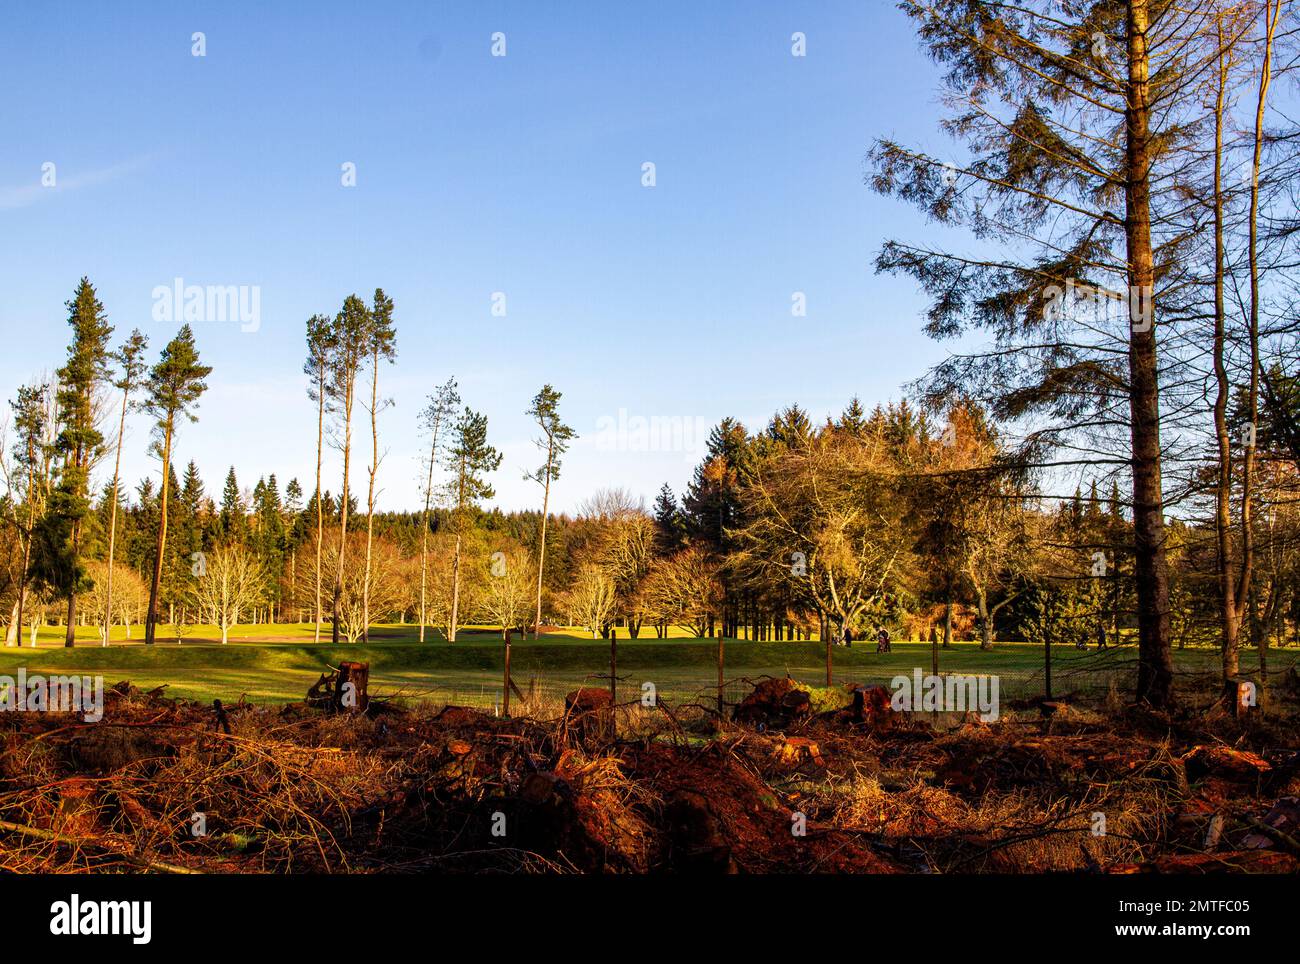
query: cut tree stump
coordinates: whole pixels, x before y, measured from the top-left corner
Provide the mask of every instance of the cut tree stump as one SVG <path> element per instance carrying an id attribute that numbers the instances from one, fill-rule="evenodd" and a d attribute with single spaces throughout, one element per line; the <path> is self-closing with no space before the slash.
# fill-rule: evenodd
<path id="1" fill-rule="evenodd" d="M 330 706 L 333 712 L 365 712 L 368 707 L 368 684 L 369 664 L 364 662 L 344 661 L 339 664 Z"/>
<path id="2" fill-rule="evenodd" d="M 1251 680 L 1235 678 L 1225 682 L 1225 699 L 1232 707 L 1232 713 L 1235 718 L 1244 720 L 1255 717 L 1257 708 L 1257 697 L 1256 684 Z"/>
<path id="3" fill-rule="evenodd" d="M 802 737 L 785 737 L 782 743 L 778 744 L 775 753 L 780 762 L 789 766 L 798 767 L 806 762 L 823 769 L 826 765 L 822 757 L 818 743 L 813 739 Z"/>
<path id="4" fill-rule="evenodd" d="M 583 687 L 567 694 L 565 698 L 567 728 L 582 744 L 592 740 L 603 740 L 613 733 L 613 697 L 608 689 L 597 687 Z"/>

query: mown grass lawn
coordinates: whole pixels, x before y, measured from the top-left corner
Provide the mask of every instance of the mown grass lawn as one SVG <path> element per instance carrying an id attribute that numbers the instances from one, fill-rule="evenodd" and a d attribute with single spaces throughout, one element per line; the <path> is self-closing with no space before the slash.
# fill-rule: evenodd
<path id="1" fill-rule="evenodd" d="M 491 706 L 500 696 L 504 649 L 498 632 L 470 628 L 452 645 L 433 632 L 420 644 L 415 626 L 377 626 L 368 645 L 313 644 L 311 624 L 239 626 L 228 645 L 206 641 L 218 637 L 211 627 L 197 627 L 180 645 L 164 628 L 155 647 L 118 639 L 104 648 L 89 628 L 74 649 L 62 648 L 62 633 L 56 627 L 43 632 L 36 648 L 0 648 L 0 674 L 13 675 L 21 665 L 30 673 L 101 674 L 107 684 L 126 679 L 145 689 L 166 685 L 168 695 L 193 699 L 277 703 L 300 700 L 319 674 L 345 659 L 370 662 L 372 691 L 410 698 Z M 660 695 L 677 702 L 711 694 L 716 681 L 716 641 L 683 636 L 662 640 L 651 637 L 618 640 L 619 687 L 630 696 L 646 682 L 654 683 Z M 609 643 L 575 629 L 512 642 L 512 674 L 520 688 L 533 682 L 545 692 L 557 695 L 608 672 Z M 819 686 L 824 682 L 824 645 L 819 642 L 761 642 L 726 640 L 726 678 L 739 681 L 729 687 L 728 698 L 739 697 L 747 688 L 739 679 L 786 673 Z M 974 642 L 960 642 L 940 652 L 940 671 L 999 675 L 1004 698 L 1042 693 L 1043 647 L 1010 641 L 984 653 Z M 1113 678 L 1123 690 L 1136 662 L 1136 647 L 1129 645 L 1102 651 L 1053 646 L 1054 693 L 1104 691 Z M 871 642 L 833 650 L 835 682 L 887 683 L 893 677 L 931 668 L 930 644 L 896 642 L 891 653 L 877 655 Z M 1175 651 L 1177 673 L 1188 677 L 1215 673 L 1219 661 L 1216 650 L 1201 648 Z M 1270 654 L 1270 674 L 1282 673 L 1296 663 L 1297 652 L 1281 649 Z M 1247 676 L 1257 668 L 1254 652 L 1242 652 L 1242 670 Z"/>

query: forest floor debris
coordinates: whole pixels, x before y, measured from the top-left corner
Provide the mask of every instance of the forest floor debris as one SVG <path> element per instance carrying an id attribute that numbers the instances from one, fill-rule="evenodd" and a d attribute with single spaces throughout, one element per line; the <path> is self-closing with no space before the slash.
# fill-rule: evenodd
<path id="1" fill-rule="evenodd" d="M 0 868 L 7 871 L 308 872 L 860 872 L 1291 872 L 1300 867 L 1300 760 L 1293 721 L 1256 719 L 1244 727 L 1226 715 L 1191 711 L 1172 717 L 1130 707 L 1116 715 L 1082 709 L 1048 718 L 1030 709 L 987 724 L 973 717 L 945 731 L 921 714 L 894 713 L 883 689 L 847 688 L 837 700 L 781 679 L 761 680 L 728 721 L 701 708 L 620 706 L 615 737 L 607 689 L 571 694 L 563 713 L 505 718 L 459 706 L 405 708 L 376 698 L 369 713 L 330 713 L 306 702 L 275 709 L 247 704 L 211 706 L 121 684 L 109 689 L 103 721 L 89 724 L 70 714 L 7 715 L 0 730 Z"/>

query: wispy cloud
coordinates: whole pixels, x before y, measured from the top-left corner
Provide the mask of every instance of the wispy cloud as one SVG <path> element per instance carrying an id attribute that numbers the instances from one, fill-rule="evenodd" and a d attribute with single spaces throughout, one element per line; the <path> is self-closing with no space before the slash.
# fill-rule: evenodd
<path id="1" fill-rule="evenodd" d="M 73 191 L 115 181 L 147 166 L 154 158 L 154 154 L 145 154 L 102 169 L 64 174 L 62 166 L 56 167 L 56 184 L 51 187 L 43 186 L 40 181 L 41 172 L 39 168 L 34 173 L 33 183 L 14 187 L 0 188 L 0 209 L 15 209 L 29 206 L 40 201 Z"/>

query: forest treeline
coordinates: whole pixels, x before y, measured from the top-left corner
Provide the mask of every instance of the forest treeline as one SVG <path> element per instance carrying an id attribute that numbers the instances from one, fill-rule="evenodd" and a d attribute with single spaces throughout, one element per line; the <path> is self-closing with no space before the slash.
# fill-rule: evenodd
<path id="1" fill-rule="evenodd" d="M 666 636 L 669 629 L 763 640 L 870 638 L 878 631 L 948 646 L 954 638 L 1090 644 L 1113 642 L 1136 631 L 1131 519 L 1117 481 L 1100 494 L 1096 483 L 1064 500 L 1046 499 L 978 406 L 964 403 L 938 422 L 905 401 L 866 412 L 855 398 L 838 417 L 816 424 L 795 404 L 754 433 L 730 418 L 712 430 L 705 455 L 680 499 L 665 484 L 651 507 L 619 488 L 596 492 L 575 513 L 548 515 L 541 624 L 582 625 L 594 635 Z M 171 625 L 252 623 L 315 621 L 317 572 L 322 576 L 321 620 L 331 631 L 335 577 L 341 572 L 340 639 L 361 640 L 374 622 L 428 625 L 450 639 L 460 536 L 459 622 L 532 630 L 542 512 L 455 507 L 456 458 L 437 449 L 428 510 L 375 512 L 368 523 L 351 493 L 348 516 L 356 519 L 339 569 L 342 498 L 324 488 L 319 502 L 295 477 L 282 486 L 274 473 L 241 485 L 232 466 L 218 488 L 206 485 L 193 461 L 169 475 L 169 515 L 158 596 L 161 620 Z M 107 621 L 109 532 L 116 531 L 111 623 L 143 633 L 161 522 L 161 486 L 148 476 L 113 501 L 113 482 L 106 482 L 80 527 L 84 597 L 74 620 L 85 626 Z M 1212 525 L 1195 521 L 1171 523 L 1175 644 L 1213 644 L 1217 639 L 1215 540 Z M 1300 595 L 1294 592 L 1300 544 L 1297 514 L 1275 510 L 1260 575 L 1263 625 L 1281 645 L 1300 627 Z M 45 574 L 49 563 L 35 559 L 25 607 L 29 627 L 66 620 L 66 599 Z M 4 602 L 14 643 L 23 527 L 9 525 Z M 1294 455 L 1270 447 L 1268 463 L 1294 470 Z M 6 517 L 21 520 L 25 504 L 7 497 Z M 36 480 L 37 493 L 57 487 L 57 475 Z"/>
<path id="2" fill-rule="evenodd" d="M 909 400 L 866 410 L 857 400 L 823 423 L 793 404 L 759 427 L 723 419 L 680 499 L 665 488 L 650 507 L 615 489 L 590 494 L 577 514 L 551 514 L 548 504 L 574 431 L 561 420 L 562 394 L 548 383 L 523 407 L 538 428 L 538 511 L 503 513 L 489 508 L 501 455 L 489 442 L 487 419 L 463 403 L 454 378 L 432 388 L 421 421 L 426 440 L 422 504 L 402 513 L 378 511 L 384 373 L 397 359 L 396 307 L 381 289 L 307 321 L 307 400 L 317 416 L 316 477 L 281 482 L 268 473 L 246 490 L 231 472 L 218 495 L 175 455 L 210 377 L 186 324 L 151 366 L 139 331 L 118 343 L 88 278 L 68 302 L 72 338 L 62 366 L 18 391 L 5 444 L 4 606 L 11 640 L 33 620 L 85 623 L 141 622 L 148 643 L 161 623 L 250 621 L 309 621 L 335 641 L 365 639 L 370 625 L 395 618 L 437 628 L 451 641 L 466 622 L 527 629 L 558 621 L 637 635 L 686 626 L 697 635 L 840 639 L 886 628 L 896 635 L 1067 642 L 1137 641 L 1136 698 L 1158 707 L 1174 701 L 1173 649 L 1200 642 L 1220 648 L 1224 681 L 1237 679 L 1243 645 L 1257 649 L 1263 685 L 1269 649 L 1297 633 L 1297 458 L 1300 454 L 1300 394 L 1295 243 L 1300 234 L 1300 133 L 1293 111 L 1300 33 L 1292 0 L 1030 0 L 1012 5 L 974 0 L 902 0 L 942 83 L 943 130 L 956 145 L 946 157 L 886 138 L 869 145 L 865 183 L 874 191 L 918 208 L 935 228 L 921 240 L 887 239 L 875 267 L 912 278 L 932 299 L 922 324 L 934 339 L 960 339 L 957 350 L 907 388 Z M 160 474 L 128 488 L 120 477 L 121 425 L 134 407 L 149 413 Z M 336 483 L 323 470 L 327 448 L 342 456 Z M 365 491 L 352 490 L 353 464 L 364 469 Z"/>

